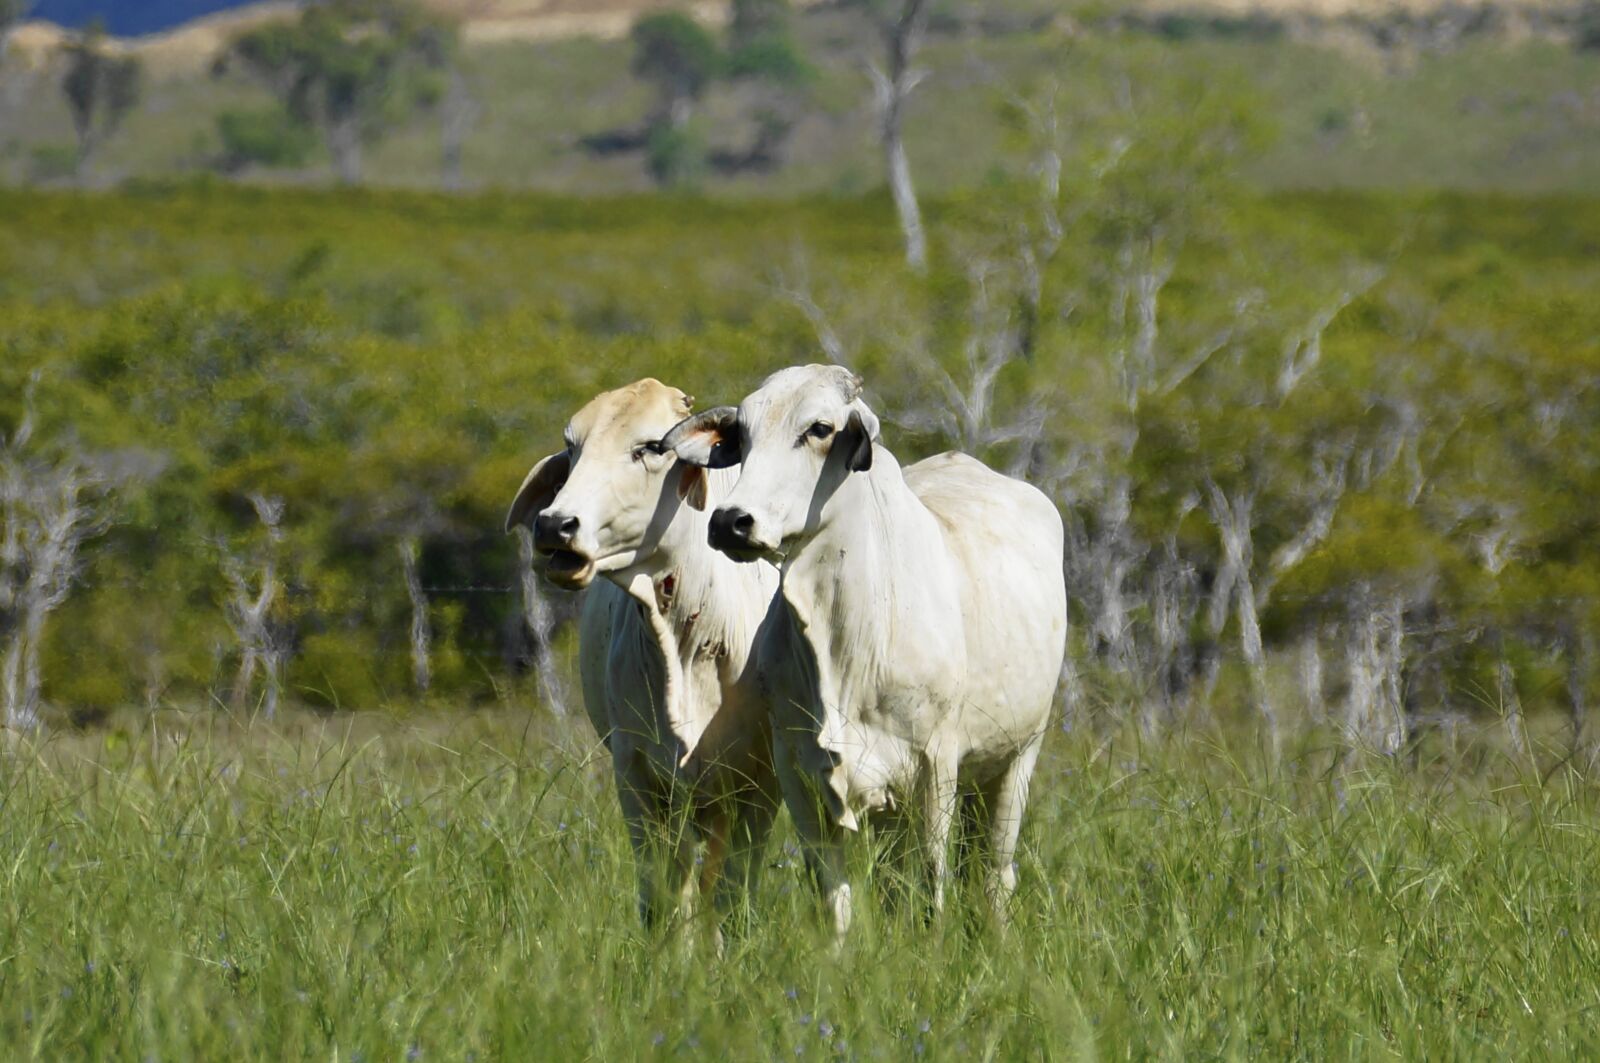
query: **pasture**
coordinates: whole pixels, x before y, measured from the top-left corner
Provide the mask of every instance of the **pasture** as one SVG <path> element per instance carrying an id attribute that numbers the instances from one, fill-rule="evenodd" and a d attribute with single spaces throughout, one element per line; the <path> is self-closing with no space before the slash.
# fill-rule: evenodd
<path id="1" fill-rule="evenodd" d="M 785 825 L 771 853 L 755 913 L 718 962 L 704 944 L 641 932 L 633 915 L 631 860 L 604 761 L 578 721 L 499 710 L 407 718 L 294 714 L 275 725 L 215 712 L 121 716 L 105 729 L 13 744 L 0 777 L 0 1039 L 13 1055 L 92 1058 L 433 1059 L 555 1058 L 926 1059 L 1275 1057 L 1308 1059 L 1590 1057 L 1597 1049 L 1600 853 L 1594 781 L 1543 746 L 1529 761 L 1507 754 L 1490 734 L 1467 733 L 1456 750 L 1427 744 L 1413 766 L 1374 759 L 1331 771 L 1333 739 L 1311 734 L 1274 767 L 1239 736 L 1197 731 L 1151 747 L 1131 737 L 1054 732 L 1036 778 L 1012 926 L 1003 938 L 976 918 L 982 898 L 966 895 L 929 926 L 915 910 L 885 910 L 869 887 L 847 950 L 835 959 Z"/>

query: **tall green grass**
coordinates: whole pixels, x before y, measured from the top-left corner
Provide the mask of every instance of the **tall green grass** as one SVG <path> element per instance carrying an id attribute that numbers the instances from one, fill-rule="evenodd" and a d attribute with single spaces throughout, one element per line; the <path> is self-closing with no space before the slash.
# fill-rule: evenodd
<path id="1" fill-rule="evenodd" d="M 0 1044 L 8 1057 L 156 1059 L 769 1058 L 1410 1057 L 1593 1056 L 1598 1048 L 1600 816 L 1583 772 L 1553 755 L 1536 765 L 1475 745 L 1478 770 L 1456 773 L 1471 757 L 1345 766 L 1333 745 L 1314 741 L 1273 767 L 1236 736 L 1194 734 L 1154 746 L 1084 734 L 1056 735 L 1036 777 L 1011 928 L 996 934 L 965 895 L 929 925 L 913 907 L 866 902 L 844 954 L 829 950 L 786 829 L 774 846 L 752 922 L 716 957 L 700 933 L 646 935 L 633 917 L 631 856 L 613 803 L 608 765 L 576 726 L 492 713 L 424 720 L 296 717 L 272 729 L 218 716 L 164 714 L 115 730 L 14 744 L 0 759 Z"/>

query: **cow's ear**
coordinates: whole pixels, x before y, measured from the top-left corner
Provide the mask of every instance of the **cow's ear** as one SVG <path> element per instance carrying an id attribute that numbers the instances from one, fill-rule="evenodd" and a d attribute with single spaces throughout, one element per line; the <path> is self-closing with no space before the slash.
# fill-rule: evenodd
<path id="1" fill-rule="evenodd" d="M 706 507 L 708 500 L 708 475 L 705 469 L 696 465 L 683 463 L 677 490 L 677 494 L 680 500 L 686 500 L 694 510 L 703 511 Z"/>
<path id="2" fill-rule="evenodd" d="M 721 406 L 687 417 L 664 435 L 660 442 L 663 449 L 672 450 L 681 461 L 705 468 L 725 468 L 739 463 L 740 455 L 736 407 Z"/>
<path id="3" fill-rule="evenodd" d="M 852 472 L 868 471 L 872 467 L 873 442 L 879 432 L 876 416 L 858 407 L 853 407 L 844 428 L 839 434 L 835 446 L 847 446 L 847 468 Z"/>
<path id="4" fill-rule="evenodd" d="M 520 487 L 508 511 L 505 522 L 505 531 L 509 534 L 516 526 L 528 524 L 542 510 L 548 507 L 567 480 L 570 470 L 570 456 L 566 450 L 546 457 L 533 466 Z"/>

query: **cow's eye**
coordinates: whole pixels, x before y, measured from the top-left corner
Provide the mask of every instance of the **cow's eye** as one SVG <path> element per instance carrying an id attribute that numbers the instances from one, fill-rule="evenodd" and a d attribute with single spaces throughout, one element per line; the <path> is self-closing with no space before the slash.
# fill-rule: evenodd
<path id="1" fill-rule="evenodd" d="M 636 445 L 632 451 L 632 457 L 635 462 L 643 461 L 647 455 L 659 456 L 664 452 L 659 441 L 651 441 Z"/>
<path id="2" fill-rule="evenodd" d="M 826 439 L 833 434 L 834 430 L 833 426 L 829 423 L 824 421 L 819 421 L 812 424 L 807 431 L 807 435 L 816 439 Z"/>

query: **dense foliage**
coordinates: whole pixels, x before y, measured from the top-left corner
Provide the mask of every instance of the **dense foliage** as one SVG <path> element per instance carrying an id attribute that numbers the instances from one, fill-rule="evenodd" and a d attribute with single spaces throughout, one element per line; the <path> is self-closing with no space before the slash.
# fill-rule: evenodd
<path id="1" fill-rule="evenodd" d="M 455 48 L 455 26 L 409 0 L 330 0 L 306 7 L 292 22 L 269 22 L 239 34 L 216 66 L 219 74 L 236 65 L 271 90 L 290 118 L 307 128 L 320 130 L 345 182 L 361 179 L 361 148 L 380 139 L 424 103 L 440 95 L 433 73 L 449 63 Z"/>
<path id="2" fill-rule="evenodd" d="M 1600 215 L 1586 201 L 1332 196 L 1253 199 L 1155 180 L 1167 162 L 1124 154 L 1117 179 L 1060 183 L 1054 247 L 1032 184 L 936 206 L 936 270 L 922 280 L 900 268 L 884 204 L 868 200 L 737 208 L 683 200 L 570 201 L 153 188 L 124 197 L 12 194 L 0 208 L 0 427 L 9 435 L 31 402 L 36 426 L 28 454 L 86 456 L 112 480 L 108 530 L 84 544 L 75 588 L 45 628 L 44 700 L 80 712 L 247 694 L 234 690 L 251 638 L 236 612 L 269 568 L 279 587 L 258 635 L 280 654 L 290 698 L 346 708 L 406 703 L 416 697 L 410 633 L 419 610 L 432 630 L 431 693 L 458 705 L 513 692 L 534 651 L 520 596 L 516 544 L 498 533 L 504 506 L 529 463 L 557 447 L 564 419 L 595 390 L 653 373 L 711 402 L 735 399 L 773 368 L 833 351 L 863 371 L 903 459 L 956 443 L 1051 490 L 1070 520 L 1075 710 L 1149 713 L 1154 724 L 1203 707 L 1284 712 L 1325 701 L 1374 716 L 1374 740 L 1392 742 L 1399 716 L 1508 710 L 1511 701 L 1578 711 L 1594 682 L 1597 467 L 1600 389 Z M 422 602 L 407 592 L 405 543 L 418 544 Z M 1158 229 L 1129 226 L 1133 195 L 1161 218 Z M 261 500 L 281 505 L 277 527 L 262 523 Z"/>

